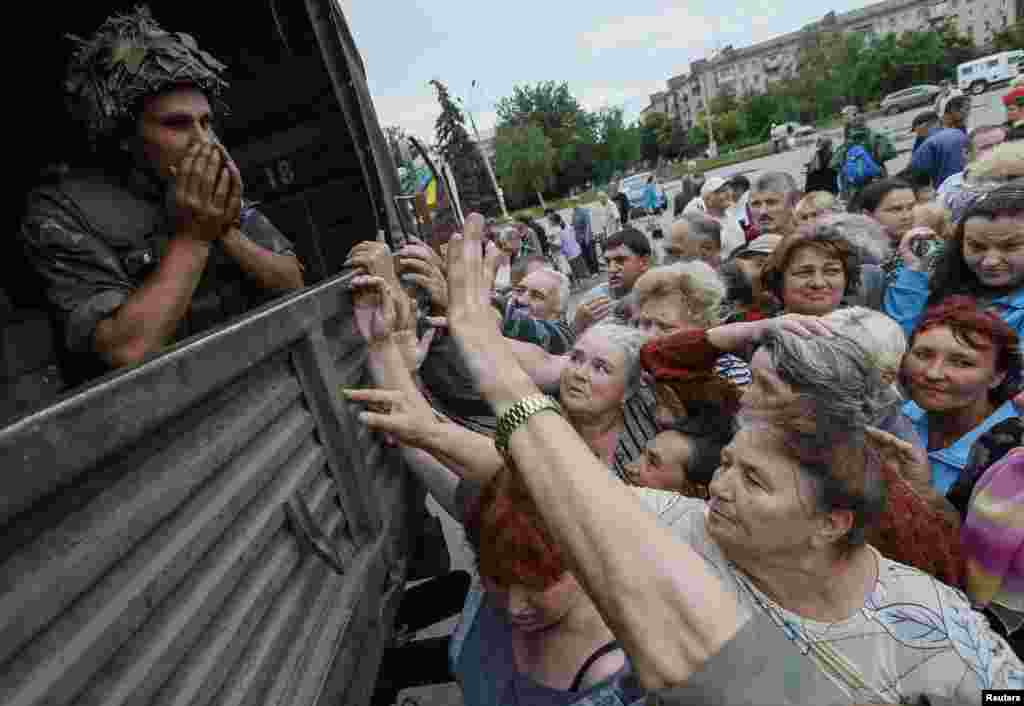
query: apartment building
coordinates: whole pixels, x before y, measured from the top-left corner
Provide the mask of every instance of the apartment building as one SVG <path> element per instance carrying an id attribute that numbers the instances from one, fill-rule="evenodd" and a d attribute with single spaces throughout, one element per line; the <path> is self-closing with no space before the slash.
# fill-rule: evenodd
<path id="1" fill-rule="evenodd" d="M 800 46 L 814 32 L 825 30 L 836 32 L 861 32 L 875 38 L 892 33 L 926 30 L 949 18 L 980 47 L 990 43 L 993 35 L 1023 16 L 1022 0 L 894 0 L 884 1 L 843 14 L 829 13 L 819 20 L 799 30 L 751 46 L 739 48 L 728 46 L 708 58 L 691 62 L 690 71 L 667 79 L 667 91 L 652 95 L 652 110 L 655 96 L 664 104 L 666 113 L 686 127 L 692 127 L 708 102 L 726 91 L 739 95 L 764 92 L 770 84 L 796 72 Z"/>

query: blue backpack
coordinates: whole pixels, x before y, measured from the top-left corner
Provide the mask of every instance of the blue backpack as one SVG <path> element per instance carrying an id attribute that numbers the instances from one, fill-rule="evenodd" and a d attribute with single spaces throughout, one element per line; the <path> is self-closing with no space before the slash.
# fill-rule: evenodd
<path id="1" fill-rule="evenodd" d="M 862 144 L 856 144 L 848 148 L 842 171 L 844 179 L 848 187 L 861 188 L 872 180 L 882 176 L 882 170 L 869 151 Z"/>

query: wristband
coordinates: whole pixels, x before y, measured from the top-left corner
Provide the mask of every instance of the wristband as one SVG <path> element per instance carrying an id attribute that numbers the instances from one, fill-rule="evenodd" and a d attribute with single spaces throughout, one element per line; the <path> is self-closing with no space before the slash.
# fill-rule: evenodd
<path id="1" fill-rule="evenodd" d="M 494 441 L 497 449 L 504 458 L 508 459 L 509 455 L 508 447 L 511 434 L 535 414 L 542 411 L 551 410 L 561 415 L 562 409 L 559 403 L 551 397 L 541 393 L 537 393 L 521 399 L 498 419 Z"/>

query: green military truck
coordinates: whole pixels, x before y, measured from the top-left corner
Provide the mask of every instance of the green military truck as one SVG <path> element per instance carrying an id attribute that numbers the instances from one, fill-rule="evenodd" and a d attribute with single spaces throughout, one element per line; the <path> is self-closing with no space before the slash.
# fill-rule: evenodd
<path id="1" fill-rule="evenodd" d="M 185 704 L 323 706 L 368 704 L 383 651 L 392 642 L 394 615 L 406 581 L 443 571 L 448 555 L 443 546 L 425 544 L 424 492 L 403 473 L 398 456 L 358 424 L 337 390 L 366 383 L 365 352 L 353 329 L 342 266 L 351 244 L 380 234 L 394 240 L 411 227 L 396 201 L 397 177 L 371 102 L 361 60 L 337 0 L 259 0 L 241 3 L 153 0 L 152 13 L 170 31 L 187 31 L 230 68 L 227 102 L 233 112 L 218 132 L 242 170 L 247 194 L 292 242 L 305 264 L 307 288 L 182 342 L 145 363 L 67 391 L 61 380 L 56 336 L 32 273 L 18 257 L 17 227 L 22 213 L 10 211 L 0 296 L 0 470 L 0 705 Z M 131 1 L 21 5 L 15 31 L 25 52 L 8 71 L 15 130 L 9 134 L 7 180 L 21 201 L 44 165 L 74 157 L 72 134 L 62 122 L 61 78 L 71 48 L 64 34 L 89 35 L 109 14 L 131 10 Z"/>

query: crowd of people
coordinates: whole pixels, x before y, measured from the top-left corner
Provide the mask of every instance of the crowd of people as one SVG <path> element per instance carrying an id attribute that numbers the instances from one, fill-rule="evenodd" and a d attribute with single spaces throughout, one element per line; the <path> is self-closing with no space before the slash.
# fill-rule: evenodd
<path id="1" fill-rule="evenodd" d="M 363 423 L 385 435 L 442 508 L 464 527 L 477 561 L 473 577 L 450 573 L 411 590 L 399 614 L 418 627 L 442 605 L 461 605 L 460 627 L 446 640 L 407 644 L 385 657 L 376 703 L 389 704 L 403 685 L 456 679 L 469 706 L 489 704 L 981 704 L 983 689 L 1024 689 L 1024 468 L 1021 332 L 1024 327 L 1024 89 L 1015 85 L 1006 93 L 1007 123 L 967 130 L 967 103 L 955 95 L 942 103 L 941 117 L 914 121 L 920 138 L 906 174 L 887 174 L 892 145 L 852 116 L 842 146 L 817 144 L 805 187 L 782 171 L 690 184 L 659 252 L 616 194 L 601 201 L 598 229 L 589 209 L 501 226 L 473 214 L 446 243 L 412 238 L 395 251 L 376 239 L 357 244 L 348 255 L 355 327 L 365 340 L 372 387 L 345 390 Z M 143 9 L 109 21 L 73 58 L 70 84 L 95 141 L 121 158 L 119 169 L 67 176 L 32 193 L 21 239 L 40 277 L 81 376 L 133 363 L 233 310 L 230 296 L 199 306 L 222 278 L 268 294 L 303 287 L 303 269 L 289 241 L 242 196 L 239 171 L 211 127 L 223 66 L 188 42 L 164 33 Z M 157 58 L 128 77 L 105 58 L 120 41 L 148 46 Z"/>
<path id="2" fill-rule="evenodd" d="M 446 258 L 419 240 L 388 257 L 352 261 L 358 325 L 369 345 L 374 388 L 345 391 L 364 423 L 396 440 L 409 467 L 466 531 L 478 562 L 455 634 L 441 643 L 467 704 L 718 703 L 741 704 L 982 703 L 982 689 L 1024 688 L 1024 442 L 1021 332 L 1024 324 L 1024 157 L 1009 125 L 963 131 L 965 122 L 930 128 L 917 150 L 962 149 L 963 163 L 915 156 L 906 174 L 872 174 L 860 184 L 831 182 L 835 190 L 800 190 L 793 174 L 768 172 L 749 180 L 706 179 L 677 213 L 661 249 L 604 199 L 610 233 L 594 236 L 589 219 L 549 217 L 567 267 L 530 253 L 516 236 L 489 237 L 487 224 L 475 214 L 445 248 Z M 438 350 L 411 366 L 414 337 L 397 335 L 395 315 L 412 284 L 402 274 L 409 262 L 428 263 L 446 292 L 428 320 Z M 571 297 L 582 267 L 589 275 L 605 267 L 608 280 Z M 841 151 L 871 132 L 854 116 Z M 495 288 L 494 273 L 508 264 L 510 277 Z M 391 672 L 387 700 L 396 694 L 402 679 Z M 460 370 L 438 376 L 431 366 Z M 587 242 L 603 247 L 584 256 Z"/>

